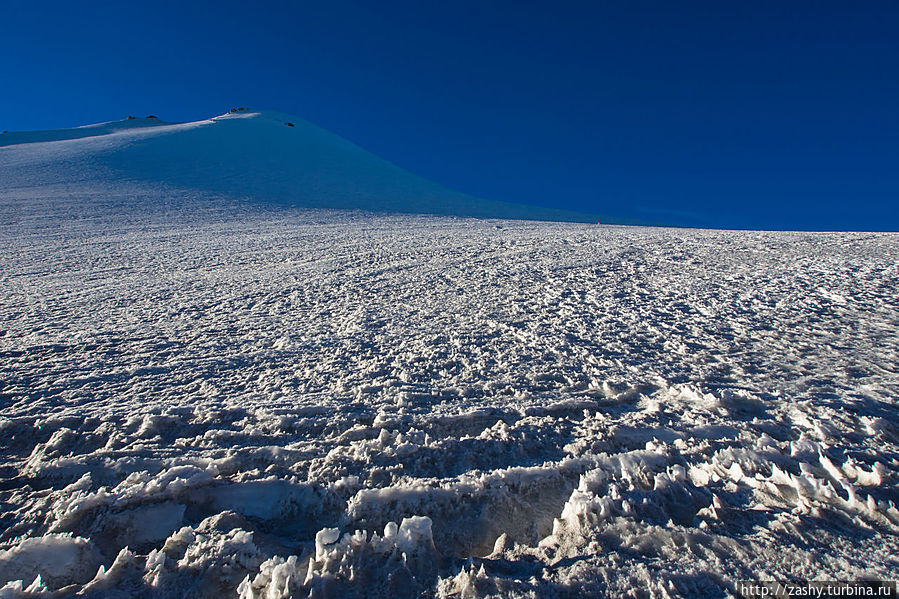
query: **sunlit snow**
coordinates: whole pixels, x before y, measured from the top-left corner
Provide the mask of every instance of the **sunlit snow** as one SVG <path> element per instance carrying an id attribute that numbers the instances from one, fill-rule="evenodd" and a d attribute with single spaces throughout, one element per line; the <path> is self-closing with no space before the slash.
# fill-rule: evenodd
<path id="1" fill-rule="evenodd" d="M 197 123 L 106 126 L 84 137 L 49 132 L 0 136 L 0 503 L 0 596 L 175 597 L 435 597 L 726 596 L 740 579 L 899 578 L 899 428 L 895 403 L 899 394 L 899 236 L 887 234 L 730 232 L 466 218 L 469 200 L 415 178 L 314 127 L 278 115 L 250 113 Z M 447 217 L 333 210 L 347 207 L 455 214 Z M 515 216 L 513 206 L 486 203 L 475 216 Z"/>

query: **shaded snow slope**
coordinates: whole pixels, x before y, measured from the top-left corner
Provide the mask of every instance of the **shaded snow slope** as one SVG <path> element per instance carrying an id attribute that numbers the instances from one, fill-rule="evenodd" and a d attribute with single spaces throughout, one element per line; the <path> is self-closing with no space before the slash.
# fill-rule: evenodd
<path id="1" fill-rule="evenodd" d="M 137 186 L 128 195 L 82 197 L 74 190 L 0 200 L 0 597 L 554 597 L 728 597 L 738 579 L 899 578 L 899 430 L 896 423 L 899 372 L 899 236 L 886 234 L 804 234 L 649 229 L 283 209 L 189 195 L 148 195 Z"/>
<path id="2" fill-rule="evenodd" d="M 85 193 L 107 193 L 120 188 L 124 180 L 149 189 L 188 189 L 263 202 L 310 208 L 328 208 L 466 216 L 585 221 L 596 220 L 586 215 L 476 199 L 447 189 L 405 171 L 343 139 L 305 121 L 281 113 L 249 111 L 231 113 L 208 120 L 189 123 L 162 123 L 155 119 L 127 120 L 66 130 L 0 134 L 0 193 L 62 184 L 68 188 L 76 186 Z"/>

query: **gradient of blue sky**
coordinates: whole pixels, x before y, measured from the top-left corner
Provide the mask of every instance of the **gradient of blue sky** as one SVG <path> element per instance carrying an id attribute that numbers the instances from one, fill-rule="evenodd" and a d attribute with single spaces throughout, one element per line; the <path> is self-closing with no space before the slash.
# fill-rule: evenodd
<path id="1" fill-rule="evenodd" d="M 411 171 L 472 195 L 674 224 L 761 228 L 844 229 L 899 229 L 899 7 L 896 1 L 608 2 L 288 2 L 86 2 L 37 1 L 0 4 L 0 129 L 16 130 L 64 127 L 151 113 L 168 120 L 196 120 L 239 105 L 290 112 L 337 133 Z"/>

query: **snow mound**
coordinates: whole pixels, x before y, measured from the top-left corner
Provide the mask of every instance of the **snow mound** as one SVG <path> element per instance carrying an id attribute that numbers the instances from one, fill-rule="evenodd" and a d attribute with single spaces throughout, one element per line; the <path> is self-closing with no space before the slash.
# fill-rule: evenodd
<path id="1" fill-rule="evenodd" d="M 115 194 L 126 198 L 141 190 L 165 188 L 169 194 L 203 194 L 248 200 L 260 205 L 453 215 L 457 216 L 595 221 L 592 217 L 561 211 L 479 200 L 450 190 L 412 174 L 309 122 L 278 112 L 240 110 L 206 120 L 187 123 L 166 123 L 153 119 L 126 120 L 66 130 L 11 133 L 0 136 L 0 192 L 33 193 L 57 186 L 91 196 Z"/>

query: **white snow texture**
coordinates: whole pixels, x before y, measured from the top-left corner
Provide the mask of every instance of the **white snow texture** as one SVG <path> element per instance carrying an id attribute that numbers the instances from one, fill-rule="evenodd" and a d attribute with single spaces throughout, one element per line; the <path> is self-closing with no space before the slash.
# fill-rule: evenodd
<path id="1" fill-rule="evenodd" d="M 63 131 L 4 134 L 0 144 L 0 597 L 625 597 L 730 596 L 738 579 L 899 579 L 899 432 L 896 404 L 899 393 L 899 236 L 888 234 L 734 232 L 494 219 L 560 216 L 510 205 L 481 203 L 419 179 L 318 128 L 285 115 L 240 110 L 206 122 L 174 124 L 138 119 Z"/>

